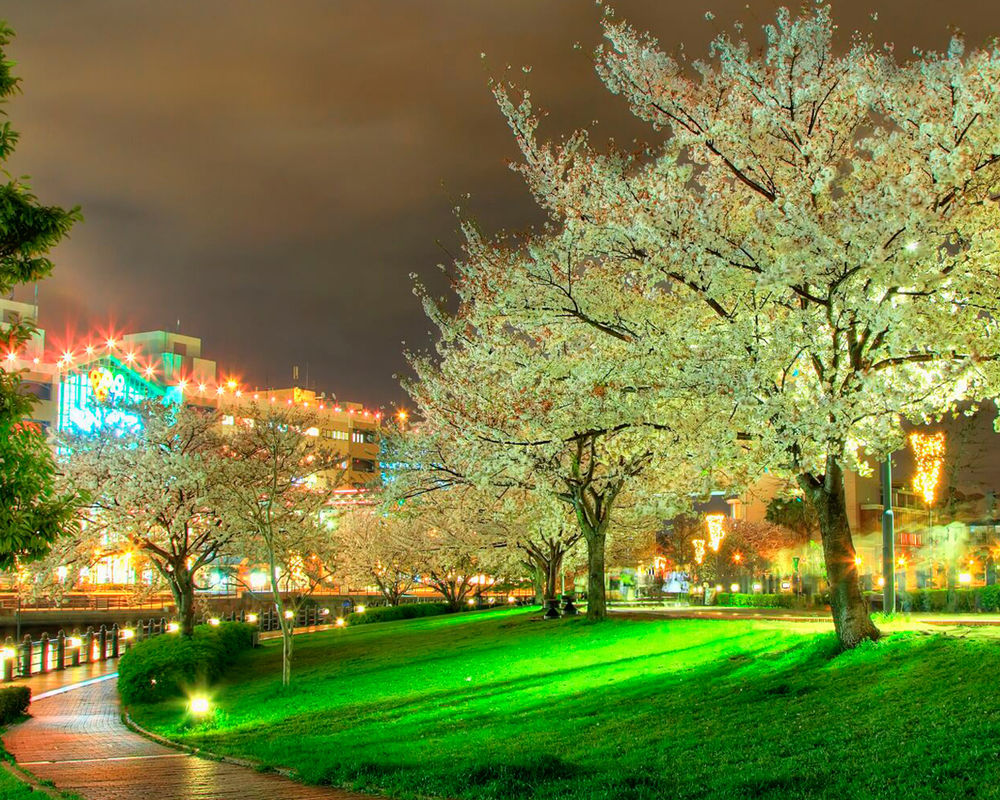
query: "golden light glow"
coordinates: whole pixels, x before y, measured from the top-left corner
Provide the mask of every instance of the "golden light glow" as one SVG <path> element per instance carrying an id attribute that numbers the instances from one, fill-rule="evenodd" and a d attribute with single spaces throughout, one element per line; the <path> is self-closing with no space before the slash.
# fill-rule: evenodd
<path id="1" fill-rule="evenodd" d="M 709 545 L 714 552 L 718 552 L 722 541 L 725 536 L 724 523 L 725 519 L 725 515 L 720 513 L 715 513 L 706 515 L 705 520 L 707 526 L 709 537 Z"/>
<path id="2" fill-rule="evenodd" d="M 175 622 L 169 622 L 167 625 L 167 632 L 172 633 L 179 632 L 180 628 L 179 623 Z"/>
<path id="3" fill-rule="evenodd" d="M 201 696 L 196 696 L 191 698 L 189 706 L 191 713 L 200 715 L 208 713 L 210 709 L 210 703 L 207 697 Z"/>
<path id="4" fill-rule="evenodd" d="M 258 615 L 254 613 L 250 613 L 246 615 L 246 622 L 250 624 L 255 624 L 258 620 Z"/>
<path id="5" fill-rule="evenodd" d="M 358 605 L 355 610 L 356 610 L 356 613 L 362 614 L 366 612 L 366 607 L 363 605 Z"/>
<path id="6" fill-rule="evenodd" d="M 916 461 L 916 474 L 914 478 L 914 488 L 921 495 L 928 506 L 933 504 L 935 497 L 935 493 L 942 471 L 945 449 L 945 433 L 941 431 L 934 434 L 928 434 L 915 432 L 910 435 L 909 442 Z"/>
<path id="7" fill-rule="evenodd" d="M 692 539 L 692 545 L 694 549 L 694 554 L 695 562 L 699 565 L 703 563 L 705 554 L 705 540 L 701 539 Z"/>
<path id="8" fill-rule="evenodd" d="M 335 622 L 336 627 L 344 627 L 345 625 L 345 621 L 343 617 L 338 617 Z"/>

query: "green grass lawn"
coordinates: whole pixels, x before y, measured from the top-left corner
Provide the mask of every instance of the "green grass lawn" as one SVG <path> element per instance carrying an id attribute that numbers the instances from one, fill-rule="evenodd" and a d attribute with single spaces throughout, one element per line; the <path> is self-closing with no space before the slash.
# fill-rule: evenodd
<path id="1" fill-rule="evenodd" d="M 524 611 L 503 611 L 359 627 L 297 638 L 293 688 L 283 693 L 280 686 L 280 647 L 274 642 L 245 655 L 213 697 L 216 709 L 209 721 L 191 726 L 180 702 L 131 709 L 139 723 L 190 744 L 296 770 L 303 780 L 357 788 L 398 797 L 599 799 L 682 798 L 1000 798 L 1000 640 L 983 635 L 895 633 L 877 644 L 836 656 L 833 636 L 811 625 L 758 621 L 618 619 L 596 625 L 579 618 L 543 623 Z"/>

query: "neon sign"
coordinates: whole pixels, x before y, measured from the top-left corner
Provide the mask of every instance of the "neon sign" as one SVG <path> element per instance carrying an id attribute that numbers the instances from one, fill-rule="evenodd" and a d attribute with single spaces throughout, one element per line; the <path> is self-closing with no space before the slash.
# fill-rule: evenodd
<path id="1" fill-rule="evenodd" d="M 114 375 L 105 367 L 95 367 L 87 374 L 93 396 L 98 403 L 105 403 L 110 396 L 120 399 L 125 393 L 126 387 L 125 378 L 121 373 Z"/>

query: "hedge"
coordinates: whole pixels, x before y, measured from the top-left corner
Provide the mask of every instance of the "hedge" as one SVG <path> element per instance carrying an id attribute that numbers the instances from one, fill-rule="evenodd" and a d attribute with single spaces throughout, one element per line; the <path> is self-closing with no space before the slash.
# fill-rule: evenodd
<path id="1" fill-rule="evenodd" d="M 793 608 L 796 604 L 796 597 L 792 594 L 758 594 L 736 593 L 717 593 L 716 598 L 716 604 L 720 606 L 739 607 L 772 608 Z"/>
<path id="2" fill-rule="evenodd" d="M 959 612 L 972 612 L 979 611 L 994 612 L 1000 610 L 1000 585 L 992 585 L 978 588 L 936 589 L 922 589 L 900 592 L 899 601 L 904 611 Z"/>
<path id="3" fill-rule="evenodd" d="M 124 703 L 153 702 L 183 695 L 187 690 L 209 684 L 217 680 L 240 653 L 252 647 L 255 627 L 247 624 L 231 622 L 215 626 L 205 625 L 196 627 L 192 637 L 184 637 L 178 634 L 163 634 L 138 643 L 123 655 L 119 664 L 118 690 Z"/>
<path id="4" fill-rule="evenodd" d="M 445 614 L 452 611 L 446 603 L 411 603 L 397 606 L 388 606 L 369 608 L 363 613 L 354 612 L 347 615 L 346 620 L 349 625 L 358 625 L 392 621 Z"/>
<path id="5" fill-rule="evenodd" d="M 0 689 L 0 725 L 6 725 L 16 720 L 27 711 L 30 702 L 31 692 L 30 688 L 26 686 L 13 686 Z"/>

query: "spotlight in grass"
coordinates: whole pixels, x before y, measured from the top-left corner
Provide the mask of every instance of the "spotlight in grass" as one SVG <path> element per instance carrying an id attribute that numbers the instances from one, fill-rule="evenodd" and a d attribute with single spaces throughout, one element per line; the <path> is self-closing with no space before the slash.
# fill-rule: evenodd
<path id="1" fill-rule="evenodd" d="M 220 624 L 220 619 L 216 617 L 211 617 L 208 621 L 211 626 L 219 626 Z"/>
<path id="2" fill-rule="evenodd" d="M 321 609 L 320 614 L 323 616 L 327 616 L 331 613 L 330 612 L 329 608 L 325 608 Z"/>
<path id="3" fill-rule="evenodd" d="M 345 619 L 342 617 L 338 617 L 335 622 L 336 627 L 344 627 L 346 623 L 345 624 Z"/>
<path id="4" fill-rule="evenodd" d="M 972 580 L 971 573 L 961 573 L 959 576 L 959 582 L 962 584 L 971 584 Z"/>
<path id="5" fill-rule="evenodd" d="M 722 592 L 724 588 L 721 584 L 717 584 L 715 587 L 716 592 Z"/>
<path id="6" fill-rule="evenodd" d="M 476 601 L 473 599 L 469 599 L 466 603 L 470 606 L 474 606 Z"/>
<path id="7" fill-rule="evenodd" d="M 284 618 L 287 619 L 292 619 L 294 615 L 293 611 L 287 610 L 284 613 Z"/>
<path id="8" fill-rule="evenodd" d="M 258 621 L 258 615 L 254 613 L 248 613 L 245 618 L 247 623 L 252 624 L 256 624 Z"/>
<path id="9" fill-rule="evenodd" d="M 199 695 L 191 698 L 189 704 L 189 708 L 192 714 L 199 715 L 206 715 L 210 710 L 210 702 L 207 697 Z"/>
<path id="10" fill-rule="evenodd" d="M 131 629 L 126 628 L 121 631 L 121 637 L 126 640 L 132 639 L 135 635 L 135 631 Z"/>
<path id="11" fill-rule="evenodd" d="M 180 627 L 179 623 L 175 622 L 169 622 L 167 625 L 167 633 L 176 633 L 180 631 Z"/>
<path id="12" fill-rule="evenodd" d="M 754 592 L 761 592 L 763 587 L 761 583 L 755 583 L 751 586 Z"/>
<path id="13" fill-rule="evenodd" d="M 730 591 L 734 593 L 738 593 L 740 588 L 738 583 L 732 583 L 730 587 Z"/>
<path id="14" fill-rule="evenodd" d="M 516 598 L 512 596 L 508 597 L 507 601 L 509 604 L 513 604 L 517 602 Z"/>
<path id="15" fill-rule="evenodd" d="M 355 610 L 357 612 L 355 613 L 364 614 L 366 610 L 366 607 L 363 605 L 358 605 Z"/>

